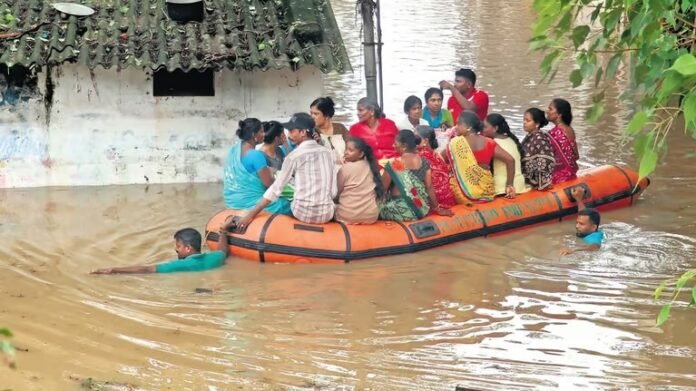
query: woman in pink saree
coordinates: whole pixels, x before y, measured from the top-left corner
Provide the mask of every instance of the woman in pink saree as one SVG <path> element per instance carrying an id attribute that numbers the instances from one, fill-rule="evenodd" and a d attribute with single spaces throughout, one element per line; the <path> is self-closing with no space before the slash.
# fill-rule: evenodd
<path id="1" fill-rule="evenodd" d="M 579 157 L 574 131 L 571 126 L 572 118 L 571 104 L 563 99 L 557 98 L 552 100 L 547 111 L 547 119 L 556 125 L 548 134 L 555 153 L 556 165 L 552 177 L 552 183 L 555 184 L 567 181 L 576 178 L 578 167 L 577 161 Z"/>

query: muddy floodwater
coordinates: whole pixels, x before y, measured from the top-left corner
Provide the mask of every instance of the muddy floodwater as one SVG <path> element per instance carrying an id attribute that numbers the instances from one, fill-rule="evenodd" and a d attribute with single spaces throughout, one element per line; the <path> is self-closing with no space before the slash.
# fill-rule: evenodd
<path id="1" fill-rule="evenodd" d="M 89 269 L 168 259 L 174 255 L 172 233 L 183 225 L 202 229 L 208 218 L 223 207 L 220 184 L 0 190 L 0 324 L 16 331 L 18 370 L 0 369 L 0 390 L 80 390 L 83 379 L 134 386 L 146 390 L 453 390 L 456 385 L 493 390 L 532 389 L 696 389 L 696 309 L 686 307 L 686 297 L 675 305 L 670 321 L 661 329 L 653 326 L 661 304 L 652 301 L 652 292 L 661 281 L 696 266 L 696 160 L 686 157 L 695 144 L 693 140 L 675 131 L 666 163 L 659 166 L 650 187 L 633 207 L 602 214 L 607 240 L 601 252 L 558 257 L 559 247 L 573 242 L 573 222 L 555 223 L 492 238 L 478 239 L 420 253 L 337 265 L 272 265 L 233 259 L 225 268 L 203 273 L 133 276 L 89 276 Z M 539 55 L 527 53 L 532 1 L 477 0 L 383 1 L 385 106 L 388 116 L 400 115 L 404 97 L 422 93 L 442 79 L 452 79 L 456 66 L 471 66 L 478 72 L 480 87 L 491 93 L 491 112 L 503 113 L 519 135 L 523 111 L 532 106 L 546 107 L 551 97 L 565 97 L 574 105 L 582 168 L 609 163 L 636 165 L 620 134 L 631 109 L 615 99 L 625 87 L 623 69 L 607 93 L 607 116 L 593 127 L 586 124 L 581 113 L 591 104 L 592 85 L 571 90 L 566 80 L 570 65 L 550 84 L 539 84 Z M 363 94 L 360 40 L 353 0 L 332 1 L 351 57 L 355 73 L 327 78 L 327 92 L 337 98 L 340 119 L 354 120 L 354 104 Z"/>

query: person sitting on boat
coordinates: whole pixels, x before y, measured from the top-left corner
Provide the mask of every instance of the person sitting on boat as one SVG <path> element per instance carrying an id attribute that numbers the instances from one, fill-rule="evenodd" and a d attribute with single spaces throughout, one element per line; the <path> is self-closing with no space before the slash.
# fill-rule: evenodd
<path id="1" fill-rule="evenodd" d="M 363 140 L 359 138 L 351 138 L 347 141 L 344 157 L 344 162 L 337 174 L 337 201 L 335 219 L 346 224 L 371 224 L 377 221 L 379 214 L 379 201 L 383 198 L 384 192 L 377 162 L 369 145 Z"/>
<path id="2" fill-rule="evenodd" d="M 218 251 L 214 251 L 206 253 L 201 252 L 202 237 L 198 231 L 192 228 L 185 228 L 178 231 L 174 234 L 175 245 L 175 249 L 178 259 L 156 264 L 119 267 L 111 267 L 94 270 L 89 274 L 129 274 L 162 273 L 201 271 L 213 269 L 221 266 L 225 264 L 229 252 L 227 238 L 227 233 L 231 218 L 228 218 L 219 230 L 219 234 Z"/>
<path id="3" fill-rule="evenodd" d="M 439 88 L 428 88 L 425 93 L 426 107 L 423 111 L 423 117 L 428 123 L 428 125 L 435 129 L 445 130 L 453 127 L 454 123 L 452 115 L 448 110 L 443 110 L 443 91 Z"/>
<path id="4" fill-rule="evenodd" d="M 379 105 L 368 98 L 364 97 L 359 100 L 357 104 L 357 111 L 359 122 L 351 126 L 349 132 L 352 137 L 362 138 L 372 149 L 376 159 L 379 160 L 392 158 L 397 156 L 394 146 L 394 141 L 398 130 L 395 124 L 392 120 L 385 118 Z"/>
<path id="5" fill-rule="evenodd" d="M 443 156 L 451 165 L 453 175 L 450 182 L 452 190 L 458 203 L 466 204 L 470 201 L 476 201 L 483 202 L 492 201 L 495 195 L 495 188 L 490 166 L 491 162 L 494 158 L 502 161 L 506 168 L 505 193 L 508 198 L 513 198 L 516 194 L 514 179 L 516 173 L 514 159 L 491 139 L 478 134 L 483 130 L 483 126 L 476 113 L 465 111 L 460 114 L 455 128 L 456 134 L 443 152 Z"/>
<path id="6" fill-rule="evenodd" d="M 233 209 L 248 209 L 256 205 L 266 191 L 274 181 L 272 170 L 268 163 L 265 153 L 254 148 L 264 140 L 265 135 L 261 120 L 254 118 L 248 118 L 239 122 L 239 128 L 236 133 L 240 140 L 229 152 L 224 172 L 224 196 L 226 207 Z M 272 203 L 266 205 L 266 210 L 273 213 L 290 214 L 290 204 L 287 199 L 281 198 Z"/>
<path id="7" fill-rule="evenodd" d="M 455 72 L 455 82 L 453 86 L 450 82 L 444 80 L 439 83 L 440 88 L 449 90 L 452 95 L 448 100 L 447 107 L 451 112 L 453 118 L 457 119 L 462 111 L 467 110 L 475 112 L 481 121 L 485 119 L 488 113 L 489 101 L 489 97 L 486 92 L 475 88 L 477 76 L 473 70 L 466 68 L 462 68 Z"/>
<path id="8" fill-rule="evenodd" d="M 398 121 L 396 123 L 398 130 L 407 129 L 415 132 L 417 126 L 422 125 L 426 125 L 429 123 L 424 119 L 422 118 L 423 106 L 421 99 L 416 96 L 412 95 L 407 97 L 404 103 L 404 111 L 405 115 Z"/>
<path id="9" fill-rule="evenodd" d="M 483 135 L 494 140 L 496 144 L 506 152 L 514 159 L 515 169 L 515 174 L 513 182 L 516 194 L 528 192 L 531 188 L 525 183 L 525 179 L 522 173 L 521 166 L 522 147 L 518 139 L 515 134 L 511 132 L 509 125 L 503 116 L 497 113 L 494 113 L 487 116 L 484 122 Z M 506 190 L 507 170 L 506 165 L 503 161 L 494 158 L 492 169 L 496 196 L 506 194 Z"/>
<path id="10" fill-rule="evenodd" d="M 603 231 L 599 230 L 600 220 L 600 214 L 595 209 L 586 207 L 583 200 L 586 191 L 581 186 L 577 186 L 571 189 L 571 194 L 577 203 L 578 207 L 578 215 L 576 219 L 576 236 L 583 239 L 583 245 L 572 249 L 563 246 L 560 251 L 560 255 L 567 255 L 581 251 L 596 251 L 600 249 L 604 238 Z"/>
<path id="11" fill-rule="evenodd" d="M 310 106 L 310 114 L 315 122 L 316 128 L 313 134 L 315 141 L 329 148 L 335 155 L 337 163 L 341 165 L 347 142 L 350 136 L 348 130 L 343 124 L 333 121 L 333 117 L 335 113 L 335 105 L 333 101 L 330 97 L 321 97 L 314 100 Z"/>
<path id="12" fill-rule="evenodd" d="M 427 125 L 422 125 L 417 128 L 416 132 L 422 140 L 417 149 L 419 156 L 427 161 L 431 170 L 431 180 L 433 189 L 439 205 L 444 208 L 450 208 L 457 204 L 450 186 L 450 168 L 447 163 L 440 154 L 435 152 L 439 147 L 435 130 L 431 127 Z"/>
<path id="13" fill-rule="evenodd" d="M 333 152 L 317 143 L 314 138 L 315 123 L 308 113 L 296 113 L 283 126 L 289 130 L 288 137 L 297 147 L 285 157 L 283 166 L 276 179 L 253 209 L 248 212 L 236 223 L 236 227 L 241 230 L 245 230 L 255 217 L 266 207 L 279 199 L 284 188 L 294 177 L 294 195 L 291 205 L 292 215 L 301 222 L 319 224 L 326 223 L 334 217 L 335 206 L 333 202 L 337 190 L 336 186 L 335 159 Z"/>
<path id="14" fill-rule="evenodd" d="M 264 153 L 267 165 L 273 177 L 281 168 L 283 161 L 289 148 L 282 124 L 276 121 L 262 122 L 264 133 L 263 143 L 260 147 L 259 150 Z"/>
<path id="15" fill-rule="evenodd" d="M 402 221 L 411 221 L 420 219 L 426 216 L 431 210 L 440 215 L 447 216 L 453 215 L 452 211 L 439 205 L 432 187 L 432 173 L 427 160 L 421 158 L 417 152 L 417 147 L 422 140 L 410 130 L 400 130 L 396 138 L 394 147 L 400 156 L 386 164 L 382 176 L 382 183 L 387 192 L 388 199 L 381 205 L 379 215 L 381 220 Z"/>
<path id="16" fill-rule="evenodd" d="M 577 161 L 579 158 L 579 154 L 574 131 L 571 125 L 573 117 L 570 103 L 564 99 L 556 98 L 551 101 L 547 111 L 547 119 L 556 125 L 548 134 L 555 153 L 556 165 L 552 179 L 553 184 L 564 182 L 576 178 L 578 167 Z"/>
<path id="17" fill-rule="evenodd" d="M 552 187 L 552 178 L 556 163 L 554 150 L 548 135 L 540 130 L 549 123 L 543 111 L 537 108 L 530 108 L 524 113 L 523 122 L 523 129 L 527 134 L 522 142 L 523 153 L 522 156 L 522 172 L 527 182 L 535 188 L 539 190 L 546 190 Z"/>

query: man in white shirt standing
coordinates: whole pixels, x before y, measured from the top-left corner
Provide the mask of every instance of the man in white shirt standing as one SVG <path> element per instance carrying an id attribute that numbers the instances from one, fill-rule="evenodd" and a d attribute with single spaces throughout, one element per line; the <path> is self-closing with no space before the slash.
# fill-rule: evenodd
<path id="1" fill-rule="evenodd" d="M 315 123 L 308 113 L 295 113 L 288 122 L 282 125 L 289 130 L 288 137 L 296 147 L 284 160 L 282 168 L 272 185 L 268 188 L 263 197 L 256 206 L 241 218 L 236 225 L 240 230 L 244 230 L 258 214 L 262 210 L 272 202 L 279 198 L 284 186 L 294 179 L 294 193 L 291 209 L 294 217 L 303 222 L 308 223 L 321 224 L 329 221 L 334 217 L 335 207 L 333 200 L 337 193 L 336 175 L 333 155 L 330 150 L 318 144 L 313 137 Z"/>

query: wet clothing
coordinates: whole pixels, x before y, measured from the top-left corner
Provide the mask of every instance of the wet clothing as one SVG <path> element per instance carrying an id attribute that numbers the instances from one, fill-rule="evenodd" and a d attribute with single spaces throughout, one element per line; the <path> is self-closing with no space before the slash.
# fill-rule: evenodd
<path id="1" fill-rule="evenodd" d="M 428 121 L 422 118 L 419 119 L 419 124 L 415 126 L 411 123 L 407 115 L 402 116 L 397 122 L 396 120 L 396 125 L 399 130 L 405 129 L 410 130 L 415 132 L 418 125 L 425 125 L 425 126 L 429 125 Z"/>
<path id="2" fill-rule="evenodd" d="M 381 220 L 400 221 L 411 221 L 420 219 L 426 216 L 430 210 L 428 193 L 424 182 L 427 172 L 430 168 L 427 160 L 421 159 L 422 163 L 420 168 L 415 170 L 406 169 L 403 163 L 399 158 L 389 162 L 385 166 L 385 171 L 388 172 L 391 178 L 391 184 L 389 189 L 387 189 L 391 197 L 381 205 L 379 216 Z M 400 194 L 395 196 L 390 193 L 394 186 L 397 188 Z"/>
<path id="3" fill-rule="evenodd" d="M 155 265 L 156 273 L 191 272 L 196 271 L 204 271 L 213 269 L 224 265 L 226 257 L 224 252 L 220 251 L 212 251 L 214 252 L 194 254 L 182 259 L 178 259 Z"/>
<path id="4" fill-rule="evenodd" d="M 489 100 L 488 94 L 482 90 L 478 90 L 474 88 L 466 98 L 477 106 L 477 114 L 480 120 L 484 121 L 488 114 Z M 455 122 L 463 110 L 459 103 L 454 96 L 448 98 L 447 107 L 451 112 Z"/>
<path id="5" fill-rule="evenodd" d="M 282 170 L 278 172 L 276 179 L 262 196 L 269 201 L 276 201 L 280 198 L 285 187 L 294 177 L 294 193 L 291 208 L 293 216 L 303 222 L 321 224 L 333 219 L 335 206 L 333 200 L 336 194 L 336 183 L 335 160 L 332 152 L 312 140 L 306 140 L 297 147 L 285 158 Z"/>
<path id="6" fill-rule="evenodd" d="M 507 137 L 508 138 L 495 138 L 494 140 L 497 145 L 513 157 L 515 166 L 515 173 L 513 181 L 513 185 L 517 194 L 521 194 L 527 192 L 532 189 L 526 184 L 521 168 L 521 159 L 519 150 L 516 143 L 511 138 Z M 493 170 L 492 170 L 494 178 L 495 194 L 500 195 L 506 194 L 507 174 L 507 167 L 504 162 L 498 159 L 493 159 Z"/>
<path id="7" fill-rule="evenodd" d="M 265 153 L 266 152 L 261 151 L 263 154 L 267 165 L 271 171 L 272 176 L 273 175 L 282 168 L 283 161 L 286 154 L 282 146 L 278 146 L 275 151 L 275 157 L 272 157 Z"/>
<path id="8" fill-rule="evenodd" d="M 481 149 L 477 151 L 472 150 L 478 164 L 490 166 L 492 160 L 494 155 L 495 149 L 497 146 L 496 142 L 492 139 L 486 137 L 486 142 L 485 146 Z"/>
<path id="9" fill-rule="evenodd" d="M 450 186 L 450 168 L 442 157 L 437 154 L 431 149 L 425 146 L 418 146 L 418 153 L 420 157 L 428 162 L 431 169 L 431 178 L 432 186 L 438 202 L 438 205 L 444 208 L 450 208 L 457 204 Z"/>
<path id="10" fill-rule="evenodd" d="M 598 230 L 584 237 L 583 240 L 584 244 L 588 245 L 592 245 L 595 244 L 599 246 L 601 246 L 604 238 L 604 234 L 602 230 Z"/>
<path id="11" fill-rule="evenodd" d="M 423 109 L 423 117 L 432 128 L 436 129 L 441 127 L 444 123 L 448 129 L 454 126 L 452 114 L 449 110 L 441 109 L 437 115 L 433 117 L 430 112 L 428 108 Z"/>
<path id="12" fill-rule="evenodd" d="M 223 193 L 226 207 L 233 209 L 244 210 L 253 208 L 262 198 L 267 189 L 259 177 L 257 171 L 251 172 L 246 168 L 242 161 L 241 154 L 241 150 L 242 142 L 235 145 L 230 151 L 228 155 L 223 175 L 224 185 Z M 281 198 L 267 206 L 264 210 L 273 213 L 290 214 L 290 202 L 286 199 Z M 255 151 L 259 153 L 265 165 L 265 154 Z"/>
<path id="13" fill-rule="evenodd" d="M 260 170 L 264 168 L 269 166 L 266 160 L 266 155 L 262 152 L 255 149 L 251 149 L 241 158 L 241 162 L 245 169 L 250 173 L 256 173 Z"/>
<path id="14" fill-rule="evenodd" d="M 377 160 L 393 158 L 399 156 L 394 149 L 394 143 L 398 130 L 394 122 L 385 118 L 381 118 L 375 132 L 365 123 L 361 122 L 352 125 L 349 132 L 351 136 L 361 138 L 371 147 Z"/>
<path id="15" fill-rule="evenodd" d="M 452 171 L 453 175 L 450 180 L 450 186 L 457 202 L 461 204 L 466 204 L 469 200 L 486 202 L 487 201 L 492 201 L 495 194 L 493 176 L 490 170 L 481 167 L 478 162 L 467 140 L 464 136 L 457 136 L 451 140 L 446 149 L 446 153 L 452 167 Z M 491 140 L 495 146 L 496 144 Z"/>
<path id="16" fill-rule="evenodd" d="M 328 135 L 322 134 L 318 128 L 314 130 L 320 135 L 323 145 L 331 150 L 334 154 L 337 161 L 341 161 L 344 155 L 346 144 L 350 136 L 347 128 L 342 124 L 333 122 L 332 127 L 333 125 L 333 135 Z"/>
<path id="17" fill-rule="evenodd" d="M 335 216 L 335 220 L 348 224 L 371 224 L 377 221 L 379 213 L 379 207 L 375 190 L 376 186 L 370 166 L 367 160 L 363 159 L 355 162 L 347 162 L 342 165 L 338 173 L 337 178 L 339 193 Z"/>
<path id="18" fill-rule="evenodd" d="M 549 139 L 548 135 L 540 131 L 536 131 L 527 135 L 522 142 L 524 153 L 522 160 L 522 171 L 526 181 L 534 187 L 540 190 L 548 189 L 552 184 L 552 178 L 556 163 L 554 150 Z"/>
<path id="19" fill-rule="evenodd" d="M 577 161 L 579 156 L 576 142 L 567 137 L 566 134 L 560 126 L 556 126 L 552 130 L 548 132 L 548 136 L 555 153 L 556 165 L 553 174 L 552 180 L 553 184 L 564 182 L 576 178 L 578 169 Z"/>

